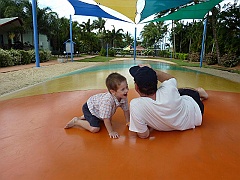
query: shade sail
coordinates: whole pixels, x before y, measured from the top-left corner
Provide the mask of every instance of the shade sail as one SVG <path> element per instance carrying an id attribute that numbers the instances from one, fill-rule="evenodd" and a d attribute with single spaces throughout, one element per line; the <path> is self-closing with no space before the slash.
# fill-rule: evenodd
<path id="1" fill-rule="evenodd" d="M 192 2 L 192 0 L 145 0 L 145 6 L 142 12 L 141 11 L 141 16 L 140 21 L 141 21 L 150 16 L 156 13 L 157 13 L 174 8 L 184 5 L 190 2 Z"/>
<path id="2" fill-rule="evenodd" d="M 130 19 L 134 22 L 134 21 L 136 14 L 136 8 L 137 0 L 94 0 L 98 3 L 105 6 L 110 8 L 124 15 Z"/>
<path id="3" fill-rule="evenodd" d="M 128 21 L 123 18 L 119 17 L 118 16 L 108 12 L 102 7 L 106 7 L 116 11 L 120 13 L 131 20 L 133 22 L 138 23 L 142 21 L 146 18 L 156 13 L 158 13 L 162 11 L 167 10 L 181 6 L 193 1 L 194 0 L 94 0 L 67 0 L 71 3 L 75 10 L 75 15 L 93 16 L 97 17 L 108 18 L 117 20 Z M 94 2 L 95 4 L 92 3 Z"/>
<path id="4" fill-rule="evenodd" d="M 133 21 L 135 21 L 136 15 L 136 14 L 140 15 L 139 20 L 140 22 L 146 18 L 156 13 L 166 10 L 184 5 L 192 1 L 193 0 L 95 0 L 96 2 L 115 10 L 119 12 L 127 17 Z"/>
<path id="5" fill-rule="evenodd" d="M 75 11 L 75 15 L 91 16 L 98 17 L 106 18 L 111 19 L 123 21 L 126 21 L 122 19 L 121 19 L 110 14 L 106 12 L 102 9 L 96 4 L 92 4 L 80 1 L 81 0 L 68 0 L 71 4 L 73 7 Z"/>
<path id="6" fill-rule="evenodd" d="M 222 1 L 224 0 L 209 0 L 211 1 L 201 3 L 199 4 L 194 5 L 185 7 L 186 8 L 182 8 L 175 12 L 163 17 L 149 21 L 150 22 L 155 22 L 168 20 L 172 20 L 189 19 L 203 19 L 204 17 L 211 9 Z"/>

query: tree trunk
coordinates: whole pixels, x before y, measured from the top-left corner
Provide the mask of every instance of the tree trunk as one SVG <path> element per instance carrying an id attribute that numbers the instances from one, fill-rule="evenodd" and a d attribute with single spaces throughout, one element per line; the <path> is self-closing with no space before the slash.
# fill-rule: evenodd
<path id="1" fill-rule="evenodd" d="M 191 46 L 192 40 L 190 36 L 189 47 L 189 53 L 191 53 Z"/>
<path id="2" fill-rule="evenodd" d="M 213 8 L 212 13 L 212 23 L 213 35 L 215 44 L 217 57 L 218 63 L 220 65 L 221 65 L 221 61 L 220 54 L 219 46 L 218 42 L 217 33 L 216 21 L 217 9 L 215 8 Z"/>
<path id="3" fill-rule="evenodd" d="M 175 37 L 174 24 L 174 20 L 172 20 L 172 24 L 173 38 L 173 58 L 176 58 L 176 50 L 175 41 Z"/>

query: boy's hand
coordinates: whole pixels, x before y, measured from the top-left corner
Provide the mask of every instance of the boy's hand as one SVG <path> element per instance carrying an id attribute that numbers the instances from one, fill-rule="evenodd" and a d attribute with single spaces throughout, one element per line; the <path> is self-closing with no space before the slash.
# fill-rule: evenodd
<path id="1" fill-rule="evenodd" d="M 113 131 L 109 133 L 110 138 L 115 138 L 113 139 L 118 138 L 119 138 L 119 134 L 116 132 Z"/>

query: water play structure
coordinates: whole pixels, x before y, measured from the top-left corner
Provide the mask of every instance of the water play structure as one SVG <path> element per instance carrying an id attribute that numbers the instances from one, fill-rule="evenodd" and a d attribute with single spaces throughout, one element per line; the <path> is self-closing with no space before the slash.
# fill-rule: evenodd
<path id="1" fill-rule="evenodd" d="M 129 101 L 138 95 L 133 88 L 133 81 L 127 70 L 135 61 L 109 63 L 73 72 L 34 86 L 19 91 L 0 99 L 0 140 L 0 176 L 2 180 L 18 179 L 116 179 L 237 179 L 239 175 L 240 157 L 239 158 L 240 143 L 239 120 L 240 84 L 218 77 L 158 62 L 149 62 L 154 68 L 166 71 L 177 77 L 180 86 L 203 87 L 208 91 L 209 99 L 205 102 L 205 112 L 202 125 L 192 130 L 164 132 L 153 131 L 149 139 L 140 139 L 126 127 L 121 109 L 113 116 L 113 126 L 120 135 L 120 139 L 110 139 L 104 126 L 99 133 L 94 134 L 82 129 L 74 128 L 66 130 L 63 128 L 72 117 L 82 115 L 81 107 L 90 96 L 96 93 L 106 91 L 104 81 L 109 72 L 118 72 L 127 77 L 130 88 L 128 95 Z"/>

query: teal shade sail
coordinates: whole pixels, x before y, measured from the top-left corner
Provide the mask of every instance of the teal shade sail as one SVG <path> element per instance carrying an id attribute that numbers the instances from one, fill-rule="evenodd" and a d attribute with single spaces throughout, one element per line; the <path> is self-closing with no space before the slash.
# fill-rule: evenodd
<path id="1" fill-rule="evenodd" d="M 150 16 L 157 13 L 174 8 L 184 5 L 190 2 L 192 2 L 192 0 L 145 0 L 145 6 L 142 12 L 141 11 L 141 16 L 140 21 L 141 21 Z"/>
<path id="2" fill-rule="evenodd" d="M 198 4 L 193 5 L 182 8 L 177 11 L 170 14 L 166 16 L 149 21 L 147 22 L 154 22 L 170 20 L 174 20 L 189 19 L 203 19 L 206 14 L 215 6 L 224 0 L 208 0 L 210 1 L 200 3 Z"/>

